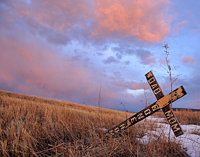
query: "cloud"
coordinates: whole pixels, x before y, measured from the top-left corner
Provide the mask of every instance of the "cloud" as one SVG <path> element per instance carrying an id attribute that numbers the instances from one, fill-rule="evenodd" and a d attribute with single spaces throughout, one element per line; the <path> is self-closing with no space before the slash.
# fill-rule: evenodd
<path id="1" fill-rule="evenodd" d="M 88 25 L 88 17 L 91 13 L 89 7 L 89 2 L 85 4 L 85 0 L 75 0 L 61 1 L 63 0 L 54 1 L 50 0 L 50 1 L 43 0 L 39 1 L 30 1 L 28 4 L 27 1 L 17 1 L 13 3 L 13 2 L 9 0 L 2 3 L 1 6 L 2 8 L 6 8 L 6 13 L 9 15 L 8 19 L 14 18 L 13 24 L 20 23 L 19 26 L 24 25 L 24 28 L 34 34 L 39 34 L 40 36 L 45 38 L 52 43 L 60 45 L 65 45 L 75 38 L 78 40 L 79 36 L 77 36 L 77 28 L 80 33 L 84 29 L 88 28 L 87 23 Z"/>
<path id="2" fill-rule="evenodd" d="M 144 89 L 144 86 L 142 82 L 139 83 L 137 82 L 132 81 L 130 82 L 122 80 L 118 80 L 120 81 L 113 81 L 113 83 L 114 85 L 124 87 L 126 89 L 136 90 L 140 89 Z"/>
<path id="3" fill-rule="evenodd" d="M 196 29 L 195 32 L 198 33 L 200 32 L 200 29 Z"/>
<path id="4" fill-rule="evenodd" d="M 104 63 L 105 64 L 118 63 L 120 62 L 114 58 L 116 57 L 111 56 L 109 57 L 103 61 Z"/>
<path id="5" fill-rule="evenodd" d="M 79 103 L 84 103 L 84 92 L 86 96 L 86 102 L 93 105 L 98 103 L 99 88 L 102 83 L 102 102 L 106 105 L 114 106 L 116 104 L 121 102 L 129 104 L 133 103 L 131 96 L 126 90 L 128 89 L 135 90 L 142 88 L 140 83 L 123 80 L 114 81 L 106 74 L 106 70 L 109 72 L 109 66 L 107 69 L 101 69 L 103 65 L 96 65 L 101 63 L 108 64 L 113 63 L 132 64 L 123 55 L 136 55 L 140 60 L 142 64 L 152 66 L 155 61 L 154 55 L 150 51 L 140 48 L 144 43 L 154 43 L 162 41 L 170 32 L 170 17 L 166 14 L 167 10 L 166 5 L 171 3 L 165 0 L 157 1 L 139 0 L 133 1 L 127 0 L 121 1 L 117 0 L 101 1 L 95 0 L 91 1 L 85 0 L 71 0 L 65 1 L 59 0 L 55 1 L 51 0 L 29 1 L 15 1 L 7 0 L 0 3 L 0 39 L 0 85 L 1 89 L 21 92 L 24 94 L 28 94 L 67 100 Z M 102 59 L 108 51 L 106 51 L 114 45 L 119 45 L 112 51 L 116 52 L 115 56 L 111 56 L 104 60 Z M 78 53 L 74 53 L 74 45 L 77 46 Z M 130 72 L 123 71 L 123 75 Z M 84 50 L 80 50 L 83 46 Z M 138 103 L 138 100 L 133 101 Z"/>
<path id="6" fill-rule="evenodd" d="M 175 33 L 177 33 L 183 29 L 188 25 L 188 21 L 187 20 L 183 20 L 185 21 L 178 22 L 175 24 L 173 30 L 174 28 Z"/>
<path id="7" fill-rule="evenodd" d="M 167 11 L 166 7 L 169 3 L 169 1 L 156 1 L 140 0 L 132 1 L 124 0 L 126 1 L 114 0 L 106 1 L 108 0 L 103 0 L 101 1 L 97 1 L 96 6 L 95 12 L 96 26 L 92 34 L 92 38 L 104 38 L 108 37 L 112 40 L 116 40 L 116 38 L 120 37 L 124 38 L 132 36 L 136 37 L 138 41 L 143 41 L 149 43 L 159 42 L 163 40 L 170 32 L 170 28 L 169 23 L 165 20 L 168 19 L 169 21 L 169 17 L 166 17 L 163 13 Z"/>
<path id="8" fill-rule="evenodd" d="M 73 0 L 64 1 L 60 0 L 56 1 L 50 0 L 51 1 L 44 0 L 40 0 L 42 1 L 31 1 L 31 4 L 27 4 L 24 0 L 24 2 L 13 3 L 12 7 L 17 15 L 22 18 L 28 18 L 37 23 L 41 26 L 58 31 L 63 32 L 69 32 L 71 28 L 81 20 L 87 17 L 89 13 L 88 4 L 83 0 Z M 81 24 L 84 25 L 84 23 Z"/>
<path id="9" fill-rule="evenodd" d="M 8 0 L 7 2 L 3 2 L 10 10 L 13 13 L 16 20 L 22 20 L 25 24 L 29 26 L 29 30 L 39 34 L 55 44 L 59 44 L 64 45 L 73 40 L 78 40 L 82 42 L 92 42 L 101 40 L 102 41 L 107 41 L 124 40 L 125 38 L 134 37 L 139 41 L 143 41 L 149 43 L 161 42 L 170 32 L 170 16 L 166 15 L 167 10 L 167 6 L 171 2 L 164 0 L 159 1 L 155 0 L 151 1 L 147 0 L 140 0 L 132 1 L 126 0 L 122 1 L 118 0 L 102 0 L 100 1 L 96 0 L 92 1 L 82 0 L 72 0 L 64 1 L 60 0 L 56 1 L 51 0 L 49 1 L 44 0 L 36 1 L 19 1 L 14 3 Z"/>
<path id="10" fill-rule="evenodd" d="M 57 52 L 60 49 L 54 46 L 53 46 L 46 41 L 39 38 L 36 38 L 30 34 L 20 36 L 18 31 L 11 35 L 13 36 L 8 37 L 9 31 L 8 31 L 3 34 L 1 30 L 0 43 L 0 47 L 1 51 L 0 56 L 0 85 L 1 89 L 14 91 L 19 93 L 51 98 L 62 99 L 73 102 L 80 103 L 84 103 L 84 92 L 86 99 L 86 103 L 92 105 L 97 105 L 98 101 L 98 97 L 100 84 L 102 84 L 102 102 L 105 107 L 110 107 L 114 108 L 116 104 L 122 101 L 127 104 L 130 104 L 129 96 L 126 92 L 126 86 L 117 86 L 112 83 L 108 76 L 97 70 L 93 67 L 94 68 L 88 68 L 89 65 L 85 65 L 85 62 L 80 63 L 76 61 L 81 59 L 77 52 L 75 57 L 73 57 L 58 55 Z"/>
<path id="11" fill-rule="evenodd" d="M 150 51 L 140 48 L 142 49 L 135 48 L 134 46 L 130 46 L 125 44 L 126 45 L 115 46 L 111 48 L 112 50 L 112 51 L 116 52 L 117 59 L 119 55 L 120 57 L 121 60 L 122 56 L 123 55 L 135 55 L 139 58 L 141 62 L 139 63 L 146 65 L 150 65 L 152 67 L 154 66 L 156 62 L 156 57 L 155 59 L 154 53 L 153 55 Z"/>
<path id="12" fill-rule="evenodd" d="M 162 65 L 167 66 L 166 58 L 164 59 L 159 59 L 159 63 Z M 169 59 L 168 57 L 168 64 L 170 64 L 172 59 Z"/>
<path id="13" fill-rule="evenodd" d="M 155 65 L 156 59 L 154 55 L 149 51 L 142 49 L 138 49 L 136 52 L 137 56 L 141 59 L 141 63 L 146 65 L 150 65 L 152 67 Z"/>
<path id="14" fill-rule="evenodd" d="M 181 30 L 185 31 L 192 30 L 194 31 L 199 28 L 199 25 L 200 23 L 198 19 L 200 15 L 199 8 L 200 3 L 199 1 L 194 4 L 192 1 L 183 1 L 180 3 L 173 3 L 170 7 L 170 11 L 173 12 L 173 16 L 175 17 L 173 20 L 172 29 L 172 33 L 174 30 L 176 35 Z"/>
<path id="15" fill-rule="evenodd" d="M 196 60 L 195 59 L 188 56 L 184 58 L 183 57 L 182 62 L 185 64 L 195 64 Z"/>

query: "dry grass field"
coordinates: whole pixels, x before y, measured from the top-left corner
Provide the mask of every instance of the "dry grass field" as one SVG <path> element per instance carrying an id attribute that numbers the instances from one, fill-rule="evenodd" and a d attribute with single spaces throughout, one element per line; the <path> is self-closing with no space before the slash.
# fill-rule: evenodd
<path id="1" fill-rule="evenodd" d="M 104 136 L 104 128 L 109 129 L 123 121 L 134 113 L 123 112 L 90 106 L 59 101 L 11 93 L 4 91 L 0 91 L 0 156 L 71 156 L 100 156 L 104 157 L 109 156 L 139 156 L 143 157 L 164 156 L 187 156 L 183 148 L 181 148 L 180 144 L 174 141 L 168 141 L 165 135 L 161 135 L 157 140 L 150 140 L 147 144 L 142 144 L 136 139 L 145 135 L 144 132 L 150 129 L 154 130 L 154 125 L 147 121 L 143 123 L 139 123 L 131 127 L 126 131 L 114 138 Z M 183 115 L 181 112 L 180 116 L 183 118 L 176 117 L 180 120 L 187 121 L 186 123 L 194 123 L 189 120 L 191 115 Z"/>
<path id="2" fill-rule="evenodd" d="M 180 111 L 174 110 L 174 115 L 175 113 L 176 117 L 181 124 L 187 125 L 189 124 L 200 125 L 200 111 L 193 111 L 189 109 L 184 110 Z M 162 111 L 160 112 L 158 112 L 154 114 L 154 116 L 163 118 L 165 117 Z"/>

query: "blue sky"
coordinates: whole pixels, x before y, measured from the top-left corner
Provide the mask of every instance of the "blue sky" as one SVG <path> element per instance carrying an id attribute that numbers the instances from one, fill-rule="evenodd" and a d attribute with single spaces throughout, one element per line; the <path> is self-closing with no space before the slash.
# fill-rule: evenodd
<path id="1" fill-rule="evenodd" d="M 165 60 L 166 56 L 164 45 L 168 43 L 169 63 L 172 69 L 172 78 L 177 79 L 173 85 L 173 90 L 183 85 L 186 90 L 187 95 L 173 104 L 173 107 L 180 108 L 200 108 L 199 62 L 200 20 L 200 1 L 172 0 L 136 0 L 132 1 L 128 0 L 90 0 L 68 0 L 64 1 L 42 0 L 38 1 L 26 0 L 2 0 L 0 6 L 0 89 L 23 94 L 32 95 L 84 104 L 98 106 L 99 93 L 101 87 L 101 107 L 124 110 L 124 106 L 127 110 L 134 112 L 144 108 L 147 99 L 148 106 L 156 100 L 144 76 L 148 72 L 152 70 L 165 95 L 170 92 L 170 81 Z"/>

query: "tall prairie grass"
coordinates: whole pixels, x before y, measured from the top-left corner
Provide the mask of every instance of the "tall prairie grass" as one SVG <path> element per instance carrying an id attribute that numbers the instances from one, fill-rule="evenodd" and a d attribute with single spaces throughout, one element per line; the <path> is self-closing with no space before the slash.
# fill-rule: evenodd
<path id="1" fill-rule="evenodd" d="M 83 105 L 35 97 L 16 94 L 4 91 L 0 91 L 0 156 L 78 156 L 149 156 L 187 156 L 180 144 L 174 141 L 167 141 L 167 138 L 163 135 L 156 139 L 152 135 L 152 140 L 144 144 L 138 141 L 137 139 L 144 136 L 148 130 L 153 130 L 155 125 L 147 121 L 144 123 L 139 123 L 128 129 L 121 134 L 114 138 L 104 136 L 105 129 L 109 129 L 125 120 L 128 117 L 132 116 L 134 113 L 123 112 L 107 109 Z"/>
<path id="2" fill-rule="evenodd" d="M 176 117 L 181 124 L 187 125 L 189 124 L 200 125 L 200 111 L 193 111 L 190 109 L 186 109 L 184 110 L 179 110 L 181 111 L 175 110 L 174 111 L 174 115 L 175 113 Z M 154 116 L 163 118 L 165 117 L 163 112 L 160 111 L 160 112 L 155 113 Z"/>

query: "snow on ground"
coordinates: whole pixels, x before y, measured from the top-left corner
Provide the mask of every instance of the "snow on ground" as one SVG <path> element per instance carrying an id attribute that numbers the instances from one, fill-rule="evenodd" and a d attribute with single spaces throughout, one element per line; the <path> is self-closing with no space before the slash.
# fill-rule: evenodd
<path id="1" fill-rule="evenodd" d="M 150 130 L 141 138 L 136 138 L 143 144 L 145 144 L 149 142 L 149 140 L 155 140 L 161 136 L 161 135 L 165 135 L 167 139 L 169 136 L 169 129 L 170 131 L 170 139 L 173 140 L 174 140 L 180 143 L 182 147 L 186 149 L 186 153 L 191 157 L 200 157 L 200 126 L 198 125 L 182 125 L 180 124 L 184 133 L 184 134 L 176 138 L 169 124 L 164 123 L 162 122 L 166 122 L 166 119 L 164 118 L 158 118 L 151 116 L 145 118 L 152 123 L 148 123 L 150 124 L 154 124 L 154 130 Z M 108 129 L 103 128 L 99 129 L 102 130 L 107 133 Z M 145 122 L 143 121 L 142 121 L 143 123 Z M 156 125 L 156 129 L 155 127 Z"/>
<path id="2" fill-rule="evenodd" d="M 189 156 L 194 157 L 200 157 L 200 126 L 198 125 L 181 125 L 181 126 L 183 130 L 184 134 L 176 138 L 172 130 L 170 133 L 170 139 L 176 140 L 177 141 L 181 144 L 184 149 L 185 147 L 187 151 L 186 151 Z M 169 124 L 161 123 L 161 122 L 165 121 L 164 118 L 156 118 L 152 116 L 145 118 L 147 119 L 155 124 L 156 122 L 157 129 L 156 127 L 154 131 L 150 131 L 150 129 L 146 134 L 146 135 L 141 138 L 138 138 L 138 140 L 142 143 L 147 143 L 149 140 L 150 138 L 152 141 L 152 137 L 155 138 L 160 136 L 161 134 L 166 136 L 167 138 L 169 135 L 169 131 L 170 127 Z"/>

